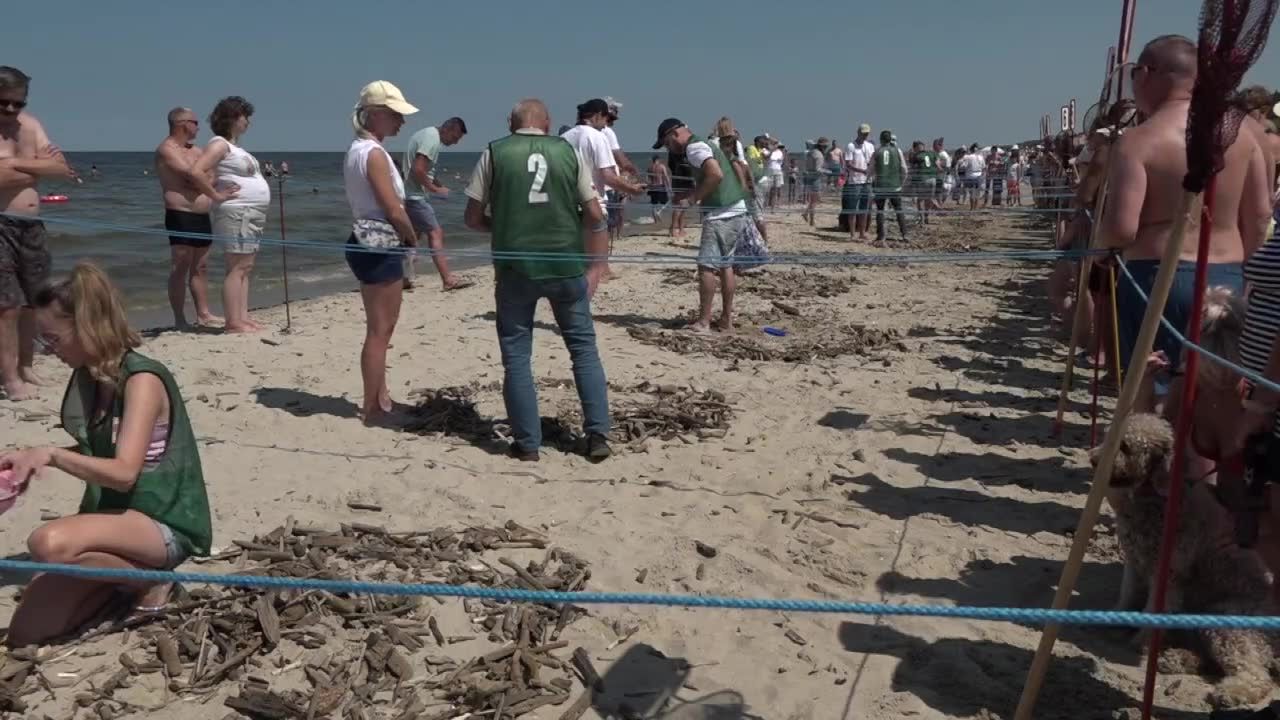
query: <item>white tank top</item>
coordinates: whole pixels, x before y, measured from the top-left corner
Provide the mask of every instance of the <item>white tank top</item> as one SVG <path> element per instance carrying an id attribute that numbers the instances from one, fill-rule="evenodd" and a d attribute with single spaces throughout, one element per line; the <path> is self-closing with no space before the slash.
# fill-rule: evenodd
<path id="1" fill-rule="evenodd" d="M 237 145 L 219 136 L 215 136 L 206 147 L 206 151 L 211 150 L 216 142 L 226 143 L 227 151 L 215 168 L 215 188 L 220 190 L 234 183 L 239 187 L 237 196 L 223 204 L 227 206 L 248 206 L 266 208 L 270 203 L 270 189 L 257 161 L 252 155 Z"/>
<path id="2" fill-rule="evenodd" d="M 355 138 L 348 150 L 344 164 L 344 182 L 346 195 L 354 219 L 374 219 L 386 221 L 386 216 L 377 201 L 368 178 L 367 162 L 370 152 L 376 151 L 381 152 L 386 156 L 389 174 L 394 186 L 397 197 L 403 201 L 405 194 L 403 181 L 390 156 L 379 142 L 370 138 Z"/>

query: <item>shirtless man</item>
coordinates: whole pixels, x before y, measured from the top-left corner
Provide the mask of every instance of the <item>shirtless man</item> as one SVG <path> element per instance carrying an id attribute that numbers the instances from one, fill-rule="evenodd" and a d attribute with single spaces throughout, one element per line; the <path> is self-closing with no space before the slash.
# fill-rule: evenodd
<path id="1" fill-rule="evenodd" d="M 203 151 L 193 143 L 198 134 L 199 123 L 192 109 L 179 107 L 168 112 L 169 134 L 156 149 L 154 158 L 156 173 L 161 185 L 165 209 L 165 226 L 167 230 L 185 235 L 170 235 L 171 269 L 168 281 L 168 294 L 176 328 L 187 328 L 184 306 L 188 286 L 196 312 L 196 324 L 203 326 L 221 326 L 224 321 L 212 315 L 208 303 L 207 257 L 212 243 L 212 229 L 209 215 L 211 200 L 199 191 L 192 179 L 193 168 Z M 207 237 L 197 238 L 185 234 L 197 234 Z"/>
<path id="2" fill-rule="evenodd" d="M 1120 249 L 1132 275 L 1145 292 L 1150 293 L 1174 220 L 1173 216 L 1183 195 L 1182 182 L 1187 171 L 1185 138 L 1190 100 L 1197 70 L 1196 45 L 1184 36 L 1166 35 L 1149 42 L 1132 71 L 1134 92 L 1138 108 L 1148 120 L 1123 134 L 1111 148 L 1108 172 L 1108 197 L 1101 230 L 1103 247 Z M 1271 210 L 1264 155 L 1252 132 L 1241 131 L 1226 153 L 1224 169 L 1217 175 L 1213 225 L 1209 247 L 1208 286 L 1228 286 L 1240 294 L 1243 289 L 1242 262 L 1263 242 Z M 1201 212 L 1193 207 L 1183 237 L 1179 268 L 1163 314 L 1176 327 L 1186 329 L 1193 300 L 1193 282 Z M 1122 279 L 1117 290 L 1122 361 L 1128 366 L 1146 307 L 1131 283 Z M 1168 362 L 1177 364 L 1181 350 L 1178 343 L 1162 326 L 1155 345 Z"/>
<path id="3" fill-rule="evenodd" d="M 44 225 L 39 219 L 39 192 L 36 185 L 41 178 L 75 179 L 76 175 L 67 163 L 60 149 L 53 145 L 39 121 L 24 110 L 27 105 L 30 78 L 15 67 L 0 66 L 0 213 L 0 274 L 0 380 L 8 399 L 17 401 L 34 397 L 34 385 L 42 384 L 33 371 L 34 327 L 29 309 L 35 295 L 48 280 L 51 262 Z"/>

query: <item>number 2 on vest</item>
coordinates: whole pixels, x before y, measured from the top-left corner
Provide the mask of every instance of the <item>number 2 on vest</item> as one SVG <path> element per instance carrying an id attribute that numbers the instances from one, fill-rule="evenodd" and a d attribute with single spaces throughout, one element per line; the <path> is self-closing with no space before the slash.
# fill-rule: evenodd
<path id="1" fill-rule="evenodd" d="M 533 204 L 549 203 L 549 195 L 541 190 L 545 183 L 549 165 L 544 155 L 540 153 L 533 153 L 529 155 L 527 167 L 528 171 L 535 174 L 528 196 L 528 203 Z"/>

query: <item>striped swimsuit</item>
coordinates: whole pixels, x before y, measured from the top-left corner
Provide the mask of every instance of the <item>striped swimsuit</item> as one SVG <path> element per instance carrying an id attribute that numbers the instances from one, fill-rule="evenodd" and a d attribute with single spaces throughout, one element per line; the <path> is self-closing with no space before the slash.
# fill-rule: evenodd
<path id="1" fill-rule="evenodd" d="M 1264 373 L 1280 328 L 1280 236 L 1273 236 L 1256 250 L 1244 266 L 1244 277 L 1251 287 L 1244 329 L 1240 342 L 1241 361 L 1244 367 L 1259 374 Z M 1280 421 L 1273 425 L 1273 433 L 1280 438 Z"/>

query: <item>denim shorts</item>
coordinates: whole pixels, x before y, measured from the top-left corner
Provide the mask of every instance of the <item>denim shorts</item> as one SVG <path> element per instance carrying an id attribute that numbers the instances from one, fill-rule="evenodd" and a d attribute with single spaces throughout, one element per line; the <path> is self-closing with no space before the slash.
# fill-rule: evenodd
<path id="1" fill-rule="evenodd" d="M 174 532 L 169 526 L 159 521 L 151 519 L 160 532 L 165 546 L 166 556 L 165 565 L 160 569 L 171 570 L 182 564 L 189 557 L 178 542 Z"/>
<path id="2" fill-rule="evenodd" d="M 345 256 L 348 265 L 359 282 L 364 285 L 378 285 L 393 281 L 401 281 L 404 277 L 404 253 L 396 249 L 384 251 L 372 249 L 359 245 L 353 234 L 348 241 Z"/>

